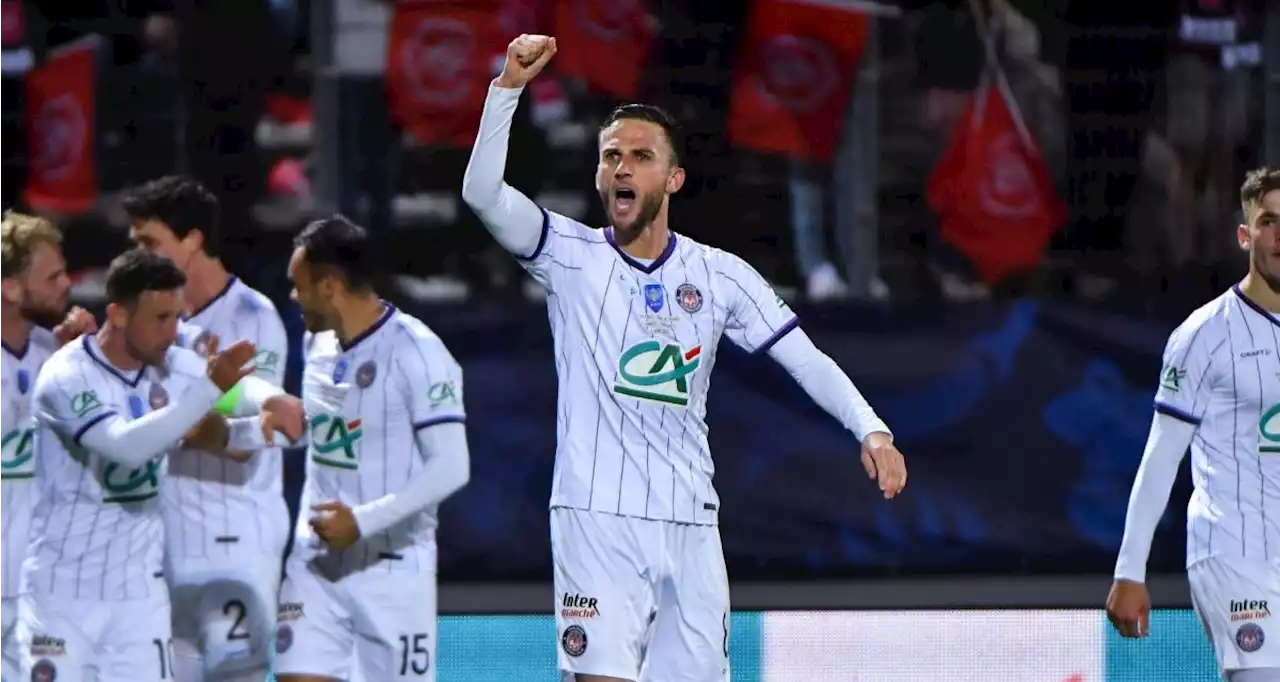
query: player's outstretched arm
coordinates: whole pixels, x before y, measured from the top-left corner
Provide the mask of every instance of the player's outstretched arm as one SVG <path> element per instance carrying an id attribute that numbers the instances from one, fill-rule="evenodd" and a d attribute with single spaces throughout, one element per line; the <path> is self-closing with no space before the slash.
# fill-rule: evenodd
<path id="1" fill-rule="evenodd" d="M 907 476 L 904 459 L 893 444 L 890 430 L 847 375 L 830 356 L 822 352 L 799 327 L 790 330 L 770 346 L 768 352 L 797 382 L 816 403 L 852 432 L 862 445 L 862 460 L 869 476 L 877 479 L 886 498 L 893 498 L 905 487 Z"/>
<path id="2" fill-rule="evenodd" d="M 521 35 L 509 44 L 502 74 L 490 85 L 474 147 L 464 176 L 462 194 L 464 201 L 475 211 L 487 228 L 504 248 L 519 257 L 528 257 L 537 251 L 542 237 L 543 214 L 532 200 L 506 183 L 504 177 L 512 117 L 524 87 L 546 64 L 556 52 L 555 39 L 544 36 Z"/>

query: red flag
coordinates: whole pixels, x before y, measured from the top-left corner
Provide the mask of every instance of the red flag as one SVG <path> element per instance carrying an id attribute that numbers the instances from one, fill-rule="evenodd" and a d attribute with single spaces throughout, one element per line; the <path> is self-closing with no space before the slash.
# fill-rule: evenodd
<path id="1" fill-rule="evenodd" d="M 970 259 L 978 275 L 988 284 L 995 284 L 1010 274 L 1036 269 L 1053 234 L 1066 220 L 1066 207 L 1054 189 L 1052 178 L 1032 135 L 1021 126 L 1000 87 L 980 87 L 958 124 L 950 143 L 927 182 L 927 198 L 940 220 L 942 237 Z"/>
<path id="2" fill-rule="evenodd" d="M 602 92 L 624 99 L 631 99 L 636 96 L 643 68 L 648 58 L 654 37 L 646 0 L 555 0 L 555 34 L 558 50 L 554 65 L 559 72 L 581 79 Z"/>
<path id="3" fill-rule="evenodd" d="M 400 2 L 395 5 L 389 36 L 386 83 L 389 107 L 393 120 L 423 144 L 470 147 L 473 143 L 487 90 L 494 74 L 492 68 L 495 59 L 505 53 L 505 42 L 498 30 L 499 0 L 438 1 Z"/>
<path id="4" fill-rule="evenodd" d="M 815 160 L 829 160 L 838 140 L 869 26 L 869 17 L 855 10 L 800 0 L 756 0 L 753 4 L 744 45 L 738 56 L 731 96 L 728 137 L 735 145 L 760 151 L 780 153 Z"/>
<path id="5" fill-rule="evenodd" d="M 97 39 L 90 38 L 59 49 L 26 76 L 25 130 L 29 148 L 30 165 L 23 194 L 25 202 L 32 210 L 70 215 L 88 211 L 95 202 L 98 191 L 95 166 L 95 98 Z"/>

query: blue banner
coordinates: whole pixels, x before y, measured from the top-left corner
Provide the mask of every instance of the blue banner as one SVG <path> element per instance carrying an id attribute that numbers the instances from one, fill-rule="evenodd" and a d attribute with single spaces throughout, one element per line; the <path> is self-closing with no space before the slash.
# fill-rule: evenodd
<path id="1" fill-rule="evenodd" d="M 1120 540 L 1128 494 L 1144 444 L 1164 339 L 1177 321 L 1145 322 L 1140 317 L 1027 301 L 1001 305 L 922 308 L 829 308 L 801 311 L 802 327 L 851 377 L 894 431 L 909 464 L 910 483 L 903 497 L 885 502 L 860 467 L 857 443 L 770 359 L 746 356 L 727 343 L 718 356 L 707 417 L 722 503 L 721 528 L 730 573 L 735 580 L 953 572 L 1109 572 Z M 465 369 L 473 481 L 442 508 L 439 563 L 444 580 L 516 580 L 549 578 L 550 564 L 546 507 L 555 448 L 556 379 L 546 313 L 533 307 L 475 307 L 411 310 L 438 331 Z M 1181 521 L 1189 484 L 1181 479 L 1156 541 L 1151 570 L 1180 571 L 1185 544 Z"/>

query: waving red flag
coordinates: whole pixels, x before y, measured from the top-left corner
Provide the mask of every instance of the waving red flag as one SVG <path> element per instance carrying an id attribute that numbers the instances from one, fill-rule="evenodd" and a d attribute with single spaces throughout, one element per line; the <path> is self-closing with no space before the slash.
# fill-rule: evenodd
<path id="1" fill-rule="evenodd" d="M 756 0 L 753 4 L 743 48 L 738 55 L 731 96 L 728 136 L 732 143 L 745 148 L 817 160 L 829 160 L 838 140 L 870 23 L 868 15 L 835 4 L 800 0 Z"/>
<path id="2" fill-rule="evenodd" d="M 505 53 L 506 42 L 499 30 L 499 0 L 414 1 L 395 4 L 389 35 L 386 84 L 389 107 L 393 120 L 422 144 L 470 147 L 473 143 L 495 59 Z"/>
<path id="3" fill-rule="evenodd" d="M 32 210 L 70 215 L 84 213 L 92 207 L 98 195 L 95 161 L 95 99 L 97 39 L 89 38 L 56 50 L 46 61 L 30 71 L 26 78 L 25 126 L 30 164 L 23 193 L 24 201 Z"/>
<path id="4" fill-rule="evenodd" d="M 646 0 L 556 0 L 555 15 L 555 29 L 558 51 L 554 65 L 559 72 L 582 79 L 596 89 L 623 99 L 630 99 L 636 96 L 643 68 L 648 58 L 654 37 Z"/>

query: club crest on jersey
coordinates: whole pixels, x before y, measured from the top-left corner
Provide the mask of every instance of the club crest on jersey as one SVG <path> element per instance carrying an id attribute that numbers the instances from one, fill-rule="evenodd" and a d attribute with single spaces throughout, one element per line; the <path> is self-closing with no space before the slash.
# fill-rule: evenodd
<path id="1" fill-rule="evenodd" d="M 368 388 L 373 382 L 376 377 L 377 371 L 377 367 L 375 362 L 371 360 L 360 365 L 355 376 L 355 381 L 358 387 L 362 388 Z"/>
<path id="2" fill-rule="evenodd" d="M 685 350 L 675 343 L 662 344 L 654 339 L 634 344 L 620 355 L 618 363 L 618 375 L 613 388 L 614 392 L 621 395 L 683 407 L 687 405 L 689 389 L 688 377 L 700 367 L 701 345 Z"/>
<path id="3" fill-rule="evenodd" d="M 191 349 L 202 357 L 208 357 L 211 345 L 212 335 L 208 330 L 200 332 L 192 342 Z"/>
<path id="4" fill-rule="evenodd" d="M 152 383 L 149 391 L 148 402 L 151 410 L 158 410 L 168 405 L 169 396 L 164 386 L 159 383 Z"/>
<path id="5" fill-rule="evenodd" d="M 653 313 L 660 313 L 665 303 L 665 294 L 661 284 L 645 284 L 643 288 L 644 294 L 644 299 L 647 306 Z"/>
<path id="6" fill-rule="evenodd" d="M 691 283 L 683 283 L 676 290 L 676 299 L 679 306 L 688 313 L 695 313 L 702 309 L 703 301 L 703 297 L 699 289 Z"/>

